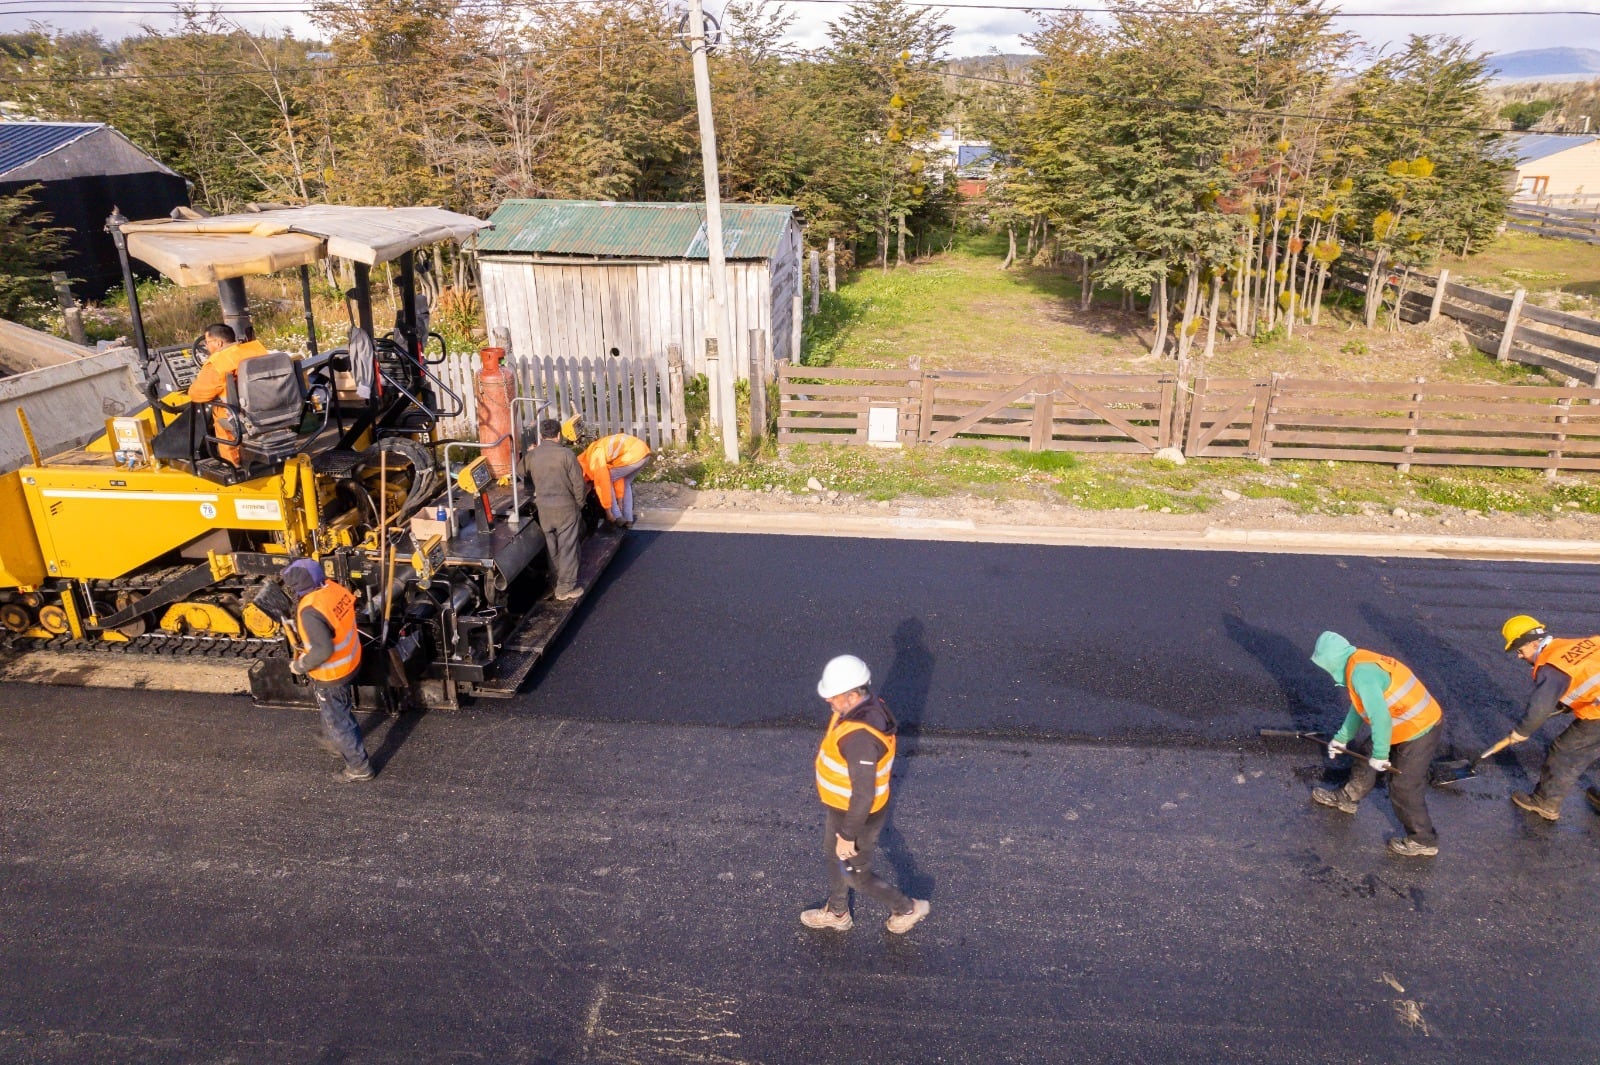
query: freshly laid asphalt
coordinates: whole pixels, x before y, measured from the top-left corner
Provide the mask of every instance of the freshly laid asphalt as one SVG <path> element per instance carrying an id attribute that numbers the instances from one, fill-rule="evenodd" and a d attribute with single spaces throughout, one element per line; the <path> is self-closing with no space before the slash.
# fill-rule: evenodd
<path id="1" fill-rule="evenodd" d="M 646 533 L 636 536 L 517 700 L 369 722 L 380 777 L 370 785 L 338 785 L 308 715 L 210 695 L 0 686 L 0 1061 L 81 1062 L 1583 1062 L 1599 1061 L 1600 820 L 1574 795 L 1560 823 L 1533 822 L 1505 800 L 1527 784 L 1554 727 L 1455 790 L 1430 793 L 1443 851 L 1434 861 L 1396 859 L 1382 848 L 1397 826 L 1381 791 L 1353 817 L 1311 806 L 1306 794 L 1325 766 L 1315 744 L 1260 742 L 1257 727 L 1333 729 L 1342 715 L 1336 690 L 1305 658 L 1323 627 L 1408 661 L 1446 706 L 1449 741 L 1472 752 L 1510 728 L 1528 679 L 1494 642 L 1503 617 L 1526 610 L 1565 634 L 1600 632 L 1593 566 Z M 888 935 L 869 900 L 847 934 L 802 929 L 795 916 L 821 899 L 820 820 L 809 769 L 823 715 L 812 686 L 824 660 L 847 650 L 866 657 L 906 727 L 879 867 L 934 909 L 907 937 Z"/>

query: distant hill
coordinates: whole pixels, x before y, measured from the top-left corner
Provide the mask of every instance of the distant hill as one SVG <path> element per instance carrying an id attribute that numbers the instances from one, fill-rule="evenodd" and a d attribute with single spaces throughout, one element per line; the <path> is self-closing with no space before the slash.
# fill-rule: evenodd
<path id="1" fill-rule="evenodd" d="M 1006 80 L 1011 80 L 1024 73 L 1040 58 L 1037 54 L 992 54 L 984 56 L 958 57 L 945 62 L 945 72 L 955 75 L 973 77 L 996 77 Z"/>
<path id="2" fill-rule="evenodd" d="M 1521 51 L 1491 56 L 1489 62 L 1490 69 L 1499 79 L 1510 80 L 1553 78 L 1600 77 L 1600 50 L 1589 48 L 1562 47 Z"/>

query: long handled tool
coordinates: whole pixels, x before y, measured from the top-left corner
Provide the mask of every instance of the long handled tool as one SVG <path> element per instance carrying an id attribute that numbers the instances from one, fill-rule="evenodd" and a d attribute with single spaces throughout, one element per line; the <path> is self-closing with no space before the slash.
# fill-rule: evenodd
<path id="1" fill-rule="evenodd" d="M 1311 741 L 1325 747 L 1332 740 L 1328 735 L 1318 732 L 1262 728 L 1258 728 L 1258 736 L 1263 739 L 1293 739 Z M 1342 753 L 1357 759 L 1365 759 L 1369 757 L 1356 751 L 1345 749 Z M 1391 764 L 1387 772 L 1394 775 L 1399 775 L 1399 769 Z"/>
<path id="2" fill-rule="evenodd" d="M 1258 736 L 1263 739 L 1290 739 L 1314 741 L 1325 746 L 1330 741 L 1330 737 L 1325 734 L 1314 732 L 1265 728 L 1258 728 Z"/>

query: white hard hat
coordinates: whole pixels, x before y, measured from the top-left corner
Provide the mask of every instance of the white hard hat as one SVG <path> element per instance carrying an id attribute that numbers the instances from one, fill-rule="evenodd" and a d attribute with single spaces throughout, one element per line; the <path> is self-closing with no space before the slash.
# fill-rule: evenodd
<path id="1" fill-rule="evenodd" d="M 868 685 L 871 679 L 870 669 L 863 660 L 853 655 L 842 655 L 834 658 L 827 663 L 817 687 L 818 694 L 825 700 Z"/>

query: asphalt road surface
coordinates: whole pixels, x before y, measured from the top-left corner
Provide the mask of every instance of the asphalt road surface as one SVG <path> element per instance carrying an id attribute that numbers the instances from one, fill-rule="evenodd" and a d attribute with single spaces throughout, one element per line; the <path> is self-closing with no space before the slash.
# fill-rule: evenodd
<path id="1" fill-rule="evenodd" d="M 528 690 L 514 702 L 368 722 L 381 776 L 369 786 L 335 783 L 335 763 L 313 745 L 315 717 L 211 696 L 0 685 L 0 1062 L 1413 1062 L 1600 1062 L 1599 820 L 1576 795 L 1558 824 L 1532 821 L 1505 800 L 1528 781 L 1555 726 L 1454 791 L 1430 793 L 1443 851 L 1432 862 L 1388 856 L 1382 842 L 1398 828 L 1381 790 L 1353 817 L 1311 806 L 1306 793 L 1324 769 L 1316 746 L 1259 742 L 1258 726 L 1333 728 L 1342 715 L 1336 691 L 1305 659 L 1323 627 L 1408 661 L 1446 705 L 1449 740 L 1469 751 L 1505 734 L 1529 679 L 1495 643 L 1504 616 L 1530 611 L 1563 633 L 1600 632 L 1594 567 L 672 534 L 636 535 Z M 907 726 L 879 866 L 934 909 L 907 937 L 887 935 L 871 901 L 857 901 L 854 931 L 804 930 L 795 916 L 822 898 L 821 818 L 809 771 L 823 712 L 812 686 L 825 659 L 848 650 L 867 657 Z"/>

